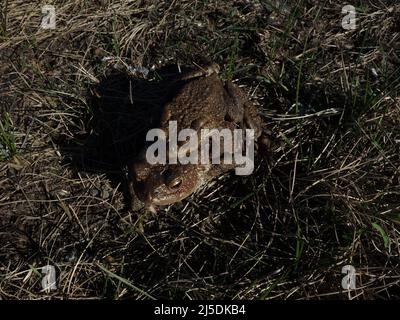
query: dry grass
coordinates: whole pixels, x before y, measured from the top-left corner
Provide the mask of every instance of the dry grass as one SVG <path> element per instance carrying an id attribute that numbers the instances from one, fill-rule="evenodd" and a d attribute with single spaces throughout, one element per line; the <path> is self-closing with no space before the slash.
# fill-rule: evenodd
<path id="1" fill-rule="evenodd" d="M 219 298 L 256 299 L 392 299 L 400 297 L 400 231 L 400 71 L 400 6 L 394 1 L 353 1 L 358 11 L 357 29 L 346 31 L 340 27 L 342 3 L 336 1 L 202 0 L 154 1 L 150 0 L 36 1 L 9 0 L 1 3 L 0 43 L 0 296 L 5 299 L 158 298 L 178 299 Z M 258 106 L 273 135 L 273 150 L 270 163 L 260 158 L 253 176 L 243 178 L 228 174 L 216 180 L 182 203 L 166 208 L 156 216 L 140 215 L 129 208 L 129 197 L 126 186 L 126 162 L 139 148 L 143 132 L 151 123 L 165 93 L 156 79 L 172 64 L 188 65 L 213 60 L 221 65 L 224 78 L 232 78 L 244 86 Z M 57 269 L 57 291 L 42 292 L 40 268 L 48 263 Z M 57 28 L 51 31 L 40 28 L 42 4 L 55 4 L 57 15 Z M 357 289 L 345 293 L 341 287 L 341 267 L 350 264 L 357 270 Z M 141 66 L 152 69 L 147 80 L 131 68 Z"/>

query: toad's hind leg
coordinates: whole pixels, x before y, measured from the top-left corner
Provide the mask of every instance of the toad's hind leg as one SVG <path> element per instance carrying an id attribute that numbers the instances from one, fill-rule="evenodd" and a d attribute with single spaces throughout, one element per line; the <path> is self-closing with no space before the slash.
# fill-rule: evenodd
<path id="1" fill-rule="evenodd" d="M 226 91 L 226 97 L 225 97 L 227 109 L 226 110 L 225 120 L 231 122 L 238 124 L 242 124 L 243 119 L 244 115 L 244 103 L 245 99 L 244 95 L 240 89 L 235 85 L 227 81 L 224 86 Z"/>
<path id="2" fill-rule="evenodd" d="M 228 82 L 224 85 L 231 101 L 228 105 L 229 105 L 226 112 L 227 114 L 227 118 L 236 123 L 239 124 L 242 129 L 249 128 L 255 130 L 255 136 L 256 138 L 260 135 L 262 130 L 261 125 L 261 119 L 255 106 L 249 101 L 245 95 L 242 90 L 235 85 Z"/>
<path id="3" fill-rule="evenodd" d="M 255 105 L 251 102 L 248 99 L 245 95 L 242 90 L 235 85 L 229 82 L 224 85 L 229 96 L 230 101 L 229 106 L 226 111 L 226 119 L 237 124 L 238 124 L 240 128 L 245 129 L 254 129 L 254 137 L 257 141 L 256 147 L 260 146 L 263 152 L 270 148 L 270 139 L 268 134 L 267 134 L 265 126 L 261 118 Z"/>

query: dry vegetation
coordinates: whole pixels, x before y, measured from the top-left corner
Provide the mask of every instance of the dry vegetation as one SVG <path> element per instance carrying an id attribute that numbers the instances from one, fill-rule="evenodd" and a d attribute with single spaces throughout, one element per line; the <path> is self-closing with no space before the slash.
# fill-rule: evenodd
<path id="1" fill-rule="evenodd" d="M 358 11 L 356 30 L 344 30 L 341 26 L 341 1 L 203 0 L 151 0 L 41 1 L 7 0 L 1 2 L 0 42 L 0 296 L 4 299 L 159 298 L 178 299 L 219 298 L 255 299 L 400 298 L 400 250 L 400 6 L 394 1 L 351 1 Z M 213 182 L 182 203 L 162 209 L 156 217 L 132 211 L 126 185 L 126 161 L 137 151 L 144 130 L 161 104 L 163 71 L 178 69 L 165 66 L 199 64 L 212 60 L 220 64 L 223 78 L 233 79 L 244 86 L 258 107 L 273 135 L 273 148 L 270 161 L 258 158 L 256 173 L 246 178 L 228 174 Z M 41 268 L 49 263 L 57 269 L 57 290 L 45 293 L 41 287 Z M 55 4 L 58 25 L 54 31 L 40 28 L 42 4 Z M 357 289 L 347 293 L 341 289 L 341 267 L 350 264 L 357 270 Z M 151 70 L 146 80 L 136 69 L 141 66 Z"/>

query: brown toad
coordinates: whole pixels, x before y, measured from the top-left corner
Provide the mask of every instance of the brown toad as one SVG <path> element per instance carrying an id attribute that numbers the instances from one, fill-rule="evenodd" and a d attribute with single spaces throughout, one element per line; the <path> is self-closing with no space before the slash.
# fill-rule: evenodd
<path id="1" fill-rule="evenodd" d="M 233 83 L 221 81 L 218 76 L 219 67 L 215 64 L 208 67 L 181 77 L 180 81 L 185 81 L 180 90 L 171 101 L 166 104 L 163 111 L 159 127 L 166 135 L 168 142 L 168 134 L 170 121 L 176 121 L 178 130 L 189 128 L 198 132 L 202 129 L 242 129 L 249 128 L 254 129 L 254 139 L 260 138 L 262 131 L 262 123 L 256 108 L 246 97 L 245 93 Z M 222 162 L 218 164 L 150 164 L 146 158 L 146 150 L 143 151 L 129 169 L 131 180 L 131 191 L 143 202 L 148 209 L 154 212 L 156 206 L 175 203 L 187 197 L 209 180 L 225 172 L 234 168 L 234 164 Z"/>

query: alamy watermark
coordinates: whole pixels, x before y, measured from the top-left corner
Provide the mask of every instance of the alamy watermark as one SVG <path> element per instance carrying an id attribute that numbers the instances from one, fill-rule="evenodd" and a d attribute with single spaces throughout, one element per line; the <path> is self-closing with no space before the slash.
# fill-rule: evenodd
<path id="1" fill-rule="evenodd" d="M 345 15 L 342 20 L 342 22 L 341 24 L 343 29 L 348 30 L 352 30 L 356 29 L 356 10 L 354 6 L 350 5 L 347 5 L 342 8 L 342 14 L 346 14 Z"/>
<path id="2" fill-rule="evenodd" d="M 356 289 L 356 269 L 351 265 L 346 265 L 342 267 L 342 271 L 341 272 L 342 274 L 346 274 L 342 279 L 341 285 L 344 290 L 352 290 Z"/>
<path id="3" fill-rule="evenodd" d="M 228 164 L 235 165 L 235 173 L 238 175 L 248 175 L 252 173 L 254 169 L 254 129 L 236 129 L 232 130 L 228 129 L 200 129 L 200 140 L 196 130 L 192 129 L 183 129 L 178 132 L 177 121 L 169 121 L 168 135 L 163 129 L 153 129 L 149 130 L 146 136 L 146 141 L 154 143 L 149 146 L 146 151 L 146 158 L 149 164 L 201 164 L 205 165 L 214 164 L 220 164 L 223 157 L 223 164 Z M 221 140 L 223 140 L 223 149 L 221 149 Z"/>
<path id="4" fill-rule="evenodd" d="M 43 5 L 41 10 L 43 15 L 41 23 L 41 28 L 46 29 L 55 29 L 56 27 L 56 13 L 55 6 L 51 5 Z"/>
<path id="5" fill-rule="evenodd" d="M 54 266 L 50 265 L 47 265 L 41 268 L 42 272 L 44 275 L 41 282 L 43 291 L 48 292 L 55 290 L 57 290 L 56 281 L 56 271 Z"/>

